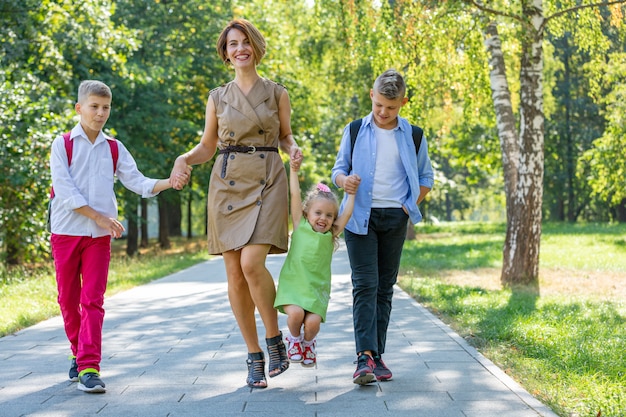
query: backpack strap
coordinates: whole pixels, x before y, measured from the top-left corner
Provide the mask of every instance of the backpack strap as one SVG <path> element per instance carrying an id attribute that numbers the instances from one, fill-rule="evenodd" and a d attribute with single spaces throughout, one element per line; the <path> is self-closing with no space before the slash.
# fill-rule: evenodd
<path id="1" fill-rule="evenodd" d="M 73 152 L 73 143 L 70 139 L 71 132 L 67 132 L 63 134 L 63 137 L 64 141 L 68 162 L 68 168 L 71 164 Z"/>
<path id="2" fill-rule="evenodd" d="M 357 136 L 359 131 L 362 124 L 362 119 L 356 119 L 351 122 L 349 126 L 350 137 L 351 141 L 351 152 L 350 161 L 352 161 L 352 156 L 353 150 L 355 146 Z M 351 170 L 352 164 L 350 163 L 349 171 Z"/>
<path id="3" fill-rule="evenodd" d="M 113 163 L 113 171 L 115 175 L 117 168 L 117 164 L 119 156 L 119 150 L 117 142 L 115 139 L 107 139 L 107 143 L 108 143 L 111 151 Z M 71 165 L 73 153 L 73 142 L 70 138 L 71 132 L 67 132 L 62 135 L 63 136 L 66 152 L 68 163 L 68 167 Z M 51 188 L 50 199 L 54 198 L 55 194 L 53 188 Z"/>
<path id="4" fill-rule="evenodd" d="M 350 135 L 351 143 L 351 160 L 352 158 L 352 154 L 356 141 L 357 136 L 359 131 L 362 124 L 362 119 L 358 119 L 351 122 L 349 126 Z M 411 125 L 412 129 L 412 137 L 415 145 L 416 151 L 416 155 L 419 151 L 419 150 L 423 136 L 423 129 L 415 125 Z"/>
<path id="5" fill-rule="evenodd" d="M 350 123 L 350 128 L 349 126 L 350 131 L 351 145 L 351 152 L 354 148 L 355 144 L 358 133 L 362 124 L 362 119 L 356 119 Z"/>
<path id="6" fill-rule="evenodd" d="M 412 135 L 413 139 L 416 149 L 416 154 L 418 153 L 420 148 L 423 135 L 423 129 L 415 125 L 411 125 L 412 127 Z"/>
<path id="7" fill-rule="evenodd" d="M 117 141 L 113 138 L 114 139 L 107 139 L 108 144 L 109 144 L 112 156 L 113 164 L 113 173 L 115 174 L 117 169 L 117 165 L 119 156 L 119 152 L 118 145 Z"/>

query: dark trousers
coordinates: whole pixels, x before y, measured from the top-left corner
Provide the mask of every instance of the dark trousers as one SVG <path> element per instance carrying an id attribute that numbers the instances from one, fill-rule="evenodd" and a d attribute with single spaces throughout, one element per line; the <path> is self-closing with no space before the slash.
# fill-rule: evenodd
<path id="1" fill-rule="evenodd" d="M 353 315 L 356 349 L 357 353 L 369 350 L 381 354 L 385 352 L 386 337 L 392 306 L 392 298 L 399 268 L 403 245 L 406 237 L 408 217 L 403 209 L 391 208 L 372 209 L 367 235 L 358 235 L 345 230 L 344 234 L 352 271 L 353 297 Z"/>

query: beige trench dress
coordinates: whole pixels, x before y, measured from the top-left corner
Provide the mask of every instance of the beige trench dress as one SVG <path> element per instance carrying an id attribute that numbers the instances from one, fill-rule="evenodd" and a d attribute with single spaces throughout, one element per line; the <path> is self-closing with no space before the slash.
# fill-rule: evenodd
<path id="1" fill-rule="evenodd" d="M 236 250 L 251 244 L 271 244 L 270 253 L 286 253 L 288 246 L 288 191 L 287 178 L 283 162 L 278 152 L 268 151 L 257 151 L 253 153 L 233 153 L 218 154 L 210 177 L 208 197 L 208 248 L 210 254 L 218 255 L 230 250 Z M 260 78 L 246 97 L 233 81 L 211 91 L 210 96 L 215 105 L 218 123 L 218 150 L 230 145 L 279 147 L 280 125 L 278 111 L 278 102 L 286 88 L 270 80 Z"/>

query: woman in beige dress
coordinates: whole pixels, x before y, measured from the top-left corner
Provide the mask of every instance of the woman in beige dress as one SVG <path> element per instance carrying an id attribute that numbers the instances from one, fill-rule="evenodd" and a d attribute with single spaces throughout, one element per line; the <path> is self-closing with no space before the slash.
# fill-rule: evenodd
<path id="1" fill-rule="evenodd" d="M 268 253 L 285 253 L 288 247 L 288 189 L 286 173 L 277 148 L 290 155 L 290 163 L 299 166 L 302 160 L 302 154 L 293 138 L 290 125 L 291 108 L 288 93 L 283 86 L 259 76 L 256 67 L 265 53 L 265 40 L 256 27 L 246 20 L 238 19 L 230 22 L 218 37 L 217 50 L 224 63 L 235 70 L 234 80 L 211 91 L 207 100 L 205 128 L 200 142 L 190 151 L 177 158 L 172 173 L 174 178 L 188 166 L 206 162 L 218 154 L 210 177 L 208 201 L 208 245 L 210 254 L 222 254 L 226 268 L 229 301 L 248 350 L 248 371 L 247 384 L 253 388 L 266 388 L 264 355 L 258 339 L 255 315 L 255 306 L 259 312 L 265 328 L 269 362 L 268 375 L 274 377 L 285 371 L 289 365 L 281 332 L 279 331 L 277 313 L 273 306 L 276 292 L 274 281 L 265 264 Z M 180 189 L 185 184 L 174 180 L 173 187 Z"/>

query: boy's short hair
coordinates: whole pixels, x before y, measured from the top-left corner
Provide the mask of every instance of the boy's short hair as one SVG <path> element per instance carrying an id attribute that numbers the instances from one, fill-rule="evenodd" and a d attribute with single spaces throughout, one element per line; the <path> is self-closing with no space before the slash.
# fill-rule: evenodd
<path id="1" fill-rule="evenodd" d="M 94 80 L 85 80 L 80 83 L 78 90 L 78 102 L 81 103 L 83 102 L 91 95 L 102 97 L 112 98 L 112 94 L 111 90 L 107 85 L 100 81 Z"/>
<path id="2" fill-rule="evenodd" d="M 235 29 L 239 30 L 246 35 L 253 49 L 254 53 L 255 63 L 258 65 L 266 52 L 266 42 L 260 31 L 250 22 L 244 19 L 235 19 L 228 23 L 228 24 L 222 31 L 219 36 L 216 46 L 217 51 L 224 64 L 229 65 L 230 63 L 226 52 L 227 46 L 227 36 L 231 29 Z"/>
<path id="3" fill-rule="evenodd" d="M 406 90 L 406 85 L 404 79 L 401 74 L 394 69 L 388 69 L 375 79 L 373 89 L 386 98 L 392 100 L 404 98 Z"/>

